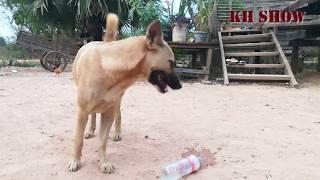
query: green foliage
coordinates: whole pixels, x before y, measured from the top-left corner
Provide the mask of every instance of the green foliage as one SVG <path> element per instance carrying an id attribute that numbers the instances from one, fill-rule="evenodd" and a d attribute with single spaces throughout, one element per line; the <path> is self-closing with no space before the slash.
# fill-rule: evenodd
<path id="1" fill-rule="evenodd" d="M 179 6 L 179 10 L 177 15 L 180 16 L 185 16 L 186 13 L 185 12 L 186 7 L 187 3 L 186 5 L 187 1 L 185 0 L 181 0 Z"/>
<path id="2" fill-rule="evenodd" d="M 69 4 L 75 8 L 76 10 L 76 15 L 78 22 L 81 22 L 86 21 L 90 18 L 95 16 L 99 16 L 99 17 L 104 19 L 108 13 L 113 12 L 111 13 L 116 13 L 119 17 L 120 23 L 125 25 L 129 23 L 127 15 L 128 13 L 129 6 L 127 0 L 70 0 Z"/>
<path id="3" fill-rule="evenodd" d="M 20 29 L 27 28 L 34 33 L 43 33 L 52 35 L 54 33 L 64 33 L 69 36 L 73 35 L 75 27 L 75 9 L 70 7 L 68 1 L 62 0 L 1 0 L 2 4 L 13 12 L 13 19 Z"/>
<path id="4" fill-rule="evenodd" d="M 160 19 L 164 21 L 165 21 L 165 19 L 161 19 L 163 15 L 163 13 L 165 10 L 160 0 L 151 0 L 147 1 L 133 0 L 129 0 L 129 4 L 130 8 L 129 13 L 129 17 L 133 23 L 132 25 L 135 29 L 140 30 L 144 31 L 151 22 L 157 19 Z"/>
<path id="5" fill-rule="evenodd" d="M 185 57 L 187 52 L 185 49 L 174 49 L 174 53 L 176 58 L 179 59 Z"/>
<path id="6" fill-rule="evenodd" d="M 119 38 L 122 39 L 123 39 L 134 36 L 140 36 L 145 34 L 145 31 L 144 31 L 140 29 L 131 29 L 133 30 L 129 31 L 128 30 L 121 33 Z"/>
<path id="7" fill-rule="evenodd" d="M 11 43 L 6 46 L 2 47 L 0 47 L 0 60 L 4 60 L 19 59 L 25 59 L 30 58 L 30 54 L 23 48 L 14 43 Z"/>
<path id="8" fill-rule="evenodd" d="M 104 22 L 105 17 L 107 13 L 112 12 L 117 13 L 122 24 L 128 23 L 127 17 L 128 5 L 126 0 L 0 0 L 1 5 L 3 5 L 8 8 L 13 12 L 13 18 L 17 25 L 22 28 L 26 27 L 34 33 L 43 33 L 48 35 L 57 34 L 63 34 L 69 37 L 74 38 L 75 29 L 84 29 L 85 26 L 90 18 L 98 18 Z M 99 24 L 102 28 L 103 24 Z"/>
<path id="9" fill-rule="evenodd" d="M 2 37 L 0 37 L 0 47 L 3 47 L 7 45 L 6 40 Z"/>
<path id="10" fill-rule="evenodd" d="M 146 0 L 142 1 L 138 0 L 0 0 L 0 4 L 10 9 L 13 13 L 13 18 L 20 29 L 27 28 L 32 32 L 37 34 L 41 33 L 51 37 L 55 34 L 62 34 L 68 37 L 75 38 L 75 31 L 80 32 L 88 28 L 88 24 L 93 23 L 97 25 L 96 27 L 102 27 L 105 23 L 105 16 L 111 12 L 118 14 L 120 21 L 120 27 L 126 27 L 123 29 L 130 29 L 129 33 L 143 32 L 151 21 L 162 18 L 162 22 L 168 21 L 168 18 L 162 16 L 163 14 L 163 9 L 161 0 Z"/>
<path id="11" fill-rule="evenodd" d="M 39 63 L 27 61 L 15 61 L 14 64 L 14 66 L 21 67 L 34 67 L 39 66 Z"/>
<path id="12" fill-rule="evenodd" d="M 193 2 L 193 0 L 181 0 L 179 6 L 179 10 L 177 16 L 185 16 L 188 9 L 188 8 L 192 8 L 190 7 Z"/>
<path id="13" fill-rule="evenodd" d="M 197 0 L 197 6 L 198 12 L 196 16 L 196 29 L 204 32 L 208 31 L 208 18 L 212 12 L 216 7 L 216 0 Z"/>
<path id="14" fill-rule="evenodd" d="M 118 14 L 118 15 L 123 13 L 127 11 L 128 7 L 128 3 L 127 0 L 78 0 L 70 0 L 70 3 L 76 7 L 77 11 L 77 16 L 80 20 L 87 19 L 92 16 L 96 15 L 100 15 L 104 17 L 110 12 L 112 12 Z"/>

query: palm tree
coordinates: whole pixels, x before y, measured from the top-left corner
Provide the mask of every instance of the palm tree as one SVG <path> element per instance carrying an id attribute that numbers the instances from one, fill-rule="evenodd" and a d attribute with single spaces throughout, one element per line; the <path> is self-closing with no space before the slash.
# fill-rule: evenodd
<path id="1" fill-rule="evenodd" d="M 106 15 L 110 12 L 117 13 L 119 17 L 120 21 L 120 25 L 130 24 L 127 14 L 128 10 L 128 4 L 126 0 L 71 0 L 68 2 L 64 0 L 35 0 L 32 4 L 32 10 L 35 16 L 39 17 L 39 21 L 47 21 L 47 23 L 61 30 L 67 30 L 67 32 L 74 32 L 75 29 L 79 29 L 87 32 L 93 36 L 94 40 L 102 40 L 103 27 L 105 24 L 105 19 Z"/>

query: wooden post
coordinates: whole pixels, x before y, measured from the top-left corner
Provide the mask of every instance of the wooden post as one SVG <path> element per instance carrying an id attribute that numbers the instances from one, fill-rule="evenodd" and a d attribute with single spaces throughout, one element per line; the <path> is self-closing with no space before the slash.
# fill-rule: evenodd
<path id="1" fill-rule="evenodd" d="M 260 58 L 260 56 L 255 56 L 254 59 L 254 64 L 260 64 L 261 63 Z M 260 74 L 261 72 L 259 68 L 255 68 L 254 70 L 255 74 Z M 260 50 L 255 50 L 255 52 L 260 52 Z"/>
<path id="2" fill-rule="evenodd" d="M 256 13 L 257 13 L 257 11 L 256 0 L 254 0 L 253 8 L 254 16 L 254 21 L 255 21 L 257 17 L 258 17 Z"/>
<path id="3" fill-rule="evenodd" d="M 223 71 L 224 85 L 229 85 L 228 73 L 227 70 L 225 58 L 224 49 L 223 45 L 221 32 L 218 32 L 218 36 L 220 48 L 221 53 L 222 69 Z"/>
<path id="4" fill-rule="evenodd" d="M 296 44 L 294 44 L 293 47 L 291 59 L 291 64 L 293 73 L 296 74 L 298 73 L 299 55 L 299 46 Z"/>
<path id="5" fill-rule="evenodd" d="M 217 5 L 215 5 L 215 6 L 212 19 L 213 27 L 213 32 L 212 30 L 213 36 L 213 37 L 217 38 L 218 34 L 218 30 L 219 26 L 217 9 Z"/>
<path id="6" fill-rule="evenodd" d="M 200 65 L 202 68 L 202 66 L 206 67 L 207 57 L 207 49 L 200 49 L 198 53 L 198 54 L 200 57 Z"/>
<path id="7" fill-rule="evenodd" d="M 318 60 L 316 68 L 317 72 L 320 72 L 320 47 L 317 49 L 319 49 L 318 52 Z"/>
<path id="8" fill-rule="evenodd" d="M 275 26 L 273 27 L 273 31 L 276 35 L 277 34 L 279 30 L 278 27 L 279 26 Z"/>
<path id="9" fill-rule="evenodd" d="M 212 61 L 213 49 L 211 48 L 210 47 L 207 51 L 207 56 L 206 67 L 206 71 L 205 80 L 209 80 L 210 75 L 211 61 Z"/>
<path id="10" fill-rule="evenodd" d="M 208 22 L 209 34 L 209 42 L 212 38 L 216 38 L 217 36 L 218 30 L 219 24 L 218 26 L 217 13 L 217 8 L 216 4 L 215 4 L 213 9 L 208 18 Z M 217 3 L 216 1 L 215 3 Z"/>
<path id="11" fill-rule="evenodd" d="M 271 31 L 272 39 L 275 44 L 278 51 L 279 51 L 280 57 L 279 59 L 281 63 L 283 63 L 285 66 L 285 73 L 290 76 L 290 86 L 293 87 L 297 86 L 298 84 L 293 73 L 289 63 L 282 49 L 278 40 L 273 31 Z"/>

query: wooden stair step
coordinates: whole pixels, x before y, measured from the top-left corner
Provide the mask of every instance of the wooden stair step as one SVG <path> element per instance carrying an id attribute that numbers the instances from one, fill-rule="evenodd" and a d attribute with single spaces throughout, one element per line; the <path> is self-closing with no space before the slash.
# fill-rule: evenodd
<path id="1" fill-rule="evenodd" d="M 229 64 L 231 65 L 227 65 L 227 67 L 231 67 L 244 68 L 283 68 L 286 66 L 283 64 Z"/>
<path id="2" fill-rule="evenodd" d="M 230 13 L 230 9 L 221 9 L 217 11 L 219 12 L 218 13 L 222 12 L 229 13 Z"/>
<path id="3" fill-rule="evenodd" d="M 227 52 L 229 53 L 225 53 L 225 57 L 246 57 L 261 56 L 278 56 L 279 54 L 279 52 L 240 52 L 242 53 L 238 52 L 240 53 Z"/>
<path id="4" fill-rule="evenodd" d="M 284 81 L 288 81 L 290 80 L 290 76 L 288 75 L 282 75 L 266 74 L 228 74 L 229 79 L 236 80 L 275 80 Z"/>
<path id="5" fill-rule="evenodd" d="M 205 75 L 209 73 L 205 70 L 195 69 L 180 68 L 175 68 L 176 73 L 189 73 L 194 74 Z"/>
<path id="6" fill-rule="evenodd" d="M 270 41 L 271 39 L 271 35 L 270 33 L 267 33 L 263 34 L 257 34 L 243 35 L 225 36 L 222 37 L 222 40 L 224 44 L 227 43 L 248 43 L 253 42 Z"/>
<path id="7" fill-rule="evenodd" d="M 274 47 L 275 46 L 274 42 L 261 42 L 257 43 L 246 43 L 230 44 L 225 44 L 223 45 L 225 49 L 269 49 Z"/>

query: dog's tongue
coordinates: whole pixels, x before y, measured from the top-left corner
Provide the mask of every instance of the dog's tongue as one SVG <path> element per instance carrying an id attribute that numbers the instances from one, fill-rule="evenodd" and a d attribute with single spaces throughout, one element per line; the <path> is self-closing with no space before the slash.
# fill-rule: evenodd
<path id="1" fill-rule="evenodd" d="M 163 74 L 158 74 L 158 85 L 161 92 L 163 93 L 167 92 L 167 84 L 164 79 L 165 78 Z"/>

